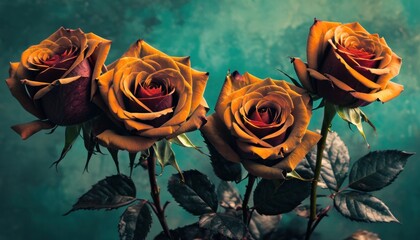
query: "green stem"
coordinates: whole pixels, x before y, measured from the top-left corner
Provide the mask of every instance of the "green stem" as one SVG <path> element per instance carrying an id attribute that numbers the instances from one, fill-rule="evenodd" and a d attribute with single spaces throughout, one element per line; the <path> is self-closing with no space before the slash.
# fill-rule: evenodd
<path id="1" fill-rule="evenodd" d="M 252 191 L 255 180 L 256 177 L 254 175 L 250 174 L 248 174 L 248 183 L 246 187 L 246 190 L 243 203 L 242 205 L 243 217 L 243 223 L 247 225 L 250 217 L 248 209 L 248 204 Z"/>
<path id="2" fill-rule="evenodd" d="M 157 183 L 155 170 L 156 168 L 156 158 L 153 147 L 152 146 L 149 150 L 150 155 L 147 158 L 147 163 L 149 178 L 151 190 L 151 195 L 154 203 L 155 211 L 156 214 L 162 227 L 165 234 L 169 239 L 172 239 L 165 217 L 164 213 L 164 209 L 162 209 L 160 201 L 159 192 L 160 194 L 160 189 Z"/>
<path id="3" fill-rule="evenodd" d="M 310 216 L 308 222 L 305 240 L 310 240 L 311 234 L 314 230 L 313 225 L 317 217 L 316 209 L 317 195 L 317 186 L 320 175 L 322 163 L 323 153 L 325 147 L 329 129 L 332 121 L 336 113 L 335 106 L 332 104 L 326 101 L 324 109 L 324 116 L 321 131 L 322 136 L 320 140 L 317 145 L 317 152 L 315 169 L 314 173 L 314 177 L 311 188 L 310 205 Z"/>

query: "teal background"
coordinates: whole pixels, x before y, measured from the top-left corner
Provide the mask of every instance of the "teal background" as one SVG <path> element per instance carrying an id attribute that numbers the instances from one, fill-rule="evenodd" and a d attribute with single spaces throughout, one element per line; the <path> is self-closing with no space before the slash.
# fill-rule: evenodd
<path id="1" fill-rule="evenodd" d="M 420 66 L 418 59 L 420 55 L 420 5 L 417 0 L 383 1 L 366 0 L 340 1 L 319 0 L 315 1 L 259 1 L 255 0 L 233 1 L 226 0 L 214 1 L 163 0 L 81 1 L 14 0 L 0 2 L 0 79 L 8 78 L 8 63 L 19 60 L 22 52 L 31 45 L 39 43 L 61 26 L 69 28 L 80 28 L 86 32 L 91 32 L 113 41 L 107 63 L 114 61 L 135 41 L 141 38 L 161 50 L 171 55 L 190 56 L 194 68 L 210 72 L 210 77 L 205 95 L 210 106 L 214 106 L 227 70 L 247 71 L 259 77 L 285 78 L 276 68 L 294 74 L 288 56 L 296 56 L 306 59 L 306 38 L 314 17 L 323 20 L 346 22 L 358 21 L 369 31 L 384 36 L 391 48 L 404 59 L 401 74 L 393 80 L 404 85 L 406 90 L 396 99 L 385 104 L 373 103 L 363 109 L 378 129 L 376 133 L 365 126 L 371 150 L 397 149 L 415 152 L 420 150 L 420 102 L 418 73 Z M 89 173 L 83 173 L 86 154 L 80 138 L 56 171 L 48 166 L 57 159 L 62 148 L 64 129 L 60 128 L 53 134 L 38 133 L 24 142 L 8 127 L 14 124 L 30 121 L 35 119 L 22 109 L 4 84 L 0 88 L 0 239 L 118 239 L 117 224 L 123 209 L 108 211 L 79 211 L 65 217 L 61 216 L 93 184 L 104 177 L 116 173 L 110 155 L 98 155 L 93 157 Z M 372 194 L 383 200 L 402 224 L 373 224 L 352 222 L 342 217 L 334 210 L 321 223 L 318 228 L 320 239 L 342 239 L 358 229 L 365 229 L 378 233 L 381 239 L 417 239 L 420 217 L 420 183 L 419 178 L 420 158 L 418 154 L 409 159 L 405 169 L 391 186 Z M 162 201 L 171 201 L 166 213 L 169 226 L 173 228 L 194 222 L 198 219 L 180 208 L 166 192 L 166 181 L 174 171 L 168 167 L 159 179 L 162 190 Z M 369 152 L 360 134 L 347 128 L 347 124 L 336 117 L 333 123 L 333 130 L 337 131 L 349 148 L 353 161 Z M 177 159 L 183 169 L 197 169 L 212 176 L 209 159 L 193 150 L 176 148 Z M 138 197 L 150 199 L 146 171 L 136 168 L 133 177 L 137 183 Z M 321 128 L 321 110 L 315 111 L 309 128 L 314 129 Z M 122 171 L 128 174 L 128 160 L 126 154 L 120 153 Z M 150 237 L 155 236 L 161 229 L 155 218 Z M 191 138 L 200 146 L 204 146 L 199 133 L 192 133 Z M 243 193 L 243 183 L 240 188 Z"/>

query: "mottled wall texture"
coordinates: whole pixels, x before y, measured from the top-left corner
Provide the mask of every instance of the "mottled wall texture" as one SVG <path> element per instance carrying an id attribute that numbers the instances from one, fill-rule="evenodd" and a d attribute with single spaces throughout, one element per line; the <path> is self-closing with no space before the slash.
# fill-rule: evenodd
<path id="1" fill-rule="evenodd" d="M 123 0 L 119 1 L 97 0 L 15 0 L 0 2 L 0 79 L 8 78 L 9 62 L 19 60 L 21 52 L 31 45 L 39 42 L 62 26 L 69 28 L 80 28 L 87 32 L 91 32 L 113 41 L 107 64 L 119 57 L 131 43 L 140 38 L 172 55 L 190 55 L 194 68 L 211 72 L 205 96 L 210 105 L 214 106 L 226 73 L 229 69 L 243 72 L 248 71 L 261 78 L 270 76 L 277 79 L 285 78 L 277 69 L 293 74 L 288 56 L 300 56 L 306 59 L 306 42 L 308 31 L 315 17 L 322 20 L 346 22 L 359 21 L 370 32 L 376 32 L 385 37 L 389 45 L 403 60 L 402 72 L 394 81 L 405 85 L 405 91 L 396 99 L 385 104 L 373 103 L 363 110 L 377 126 L 377 132 L 366 130 L 372 150 L 395 149 L 419 152 L 407 162 L 406 168 L 392 185 L 376 193 L 390 208 L 401 224 L 372 224 L 352 222 L 342 217 L 334 210 L 318 227 L 319 239 L 341 239 L 358 229 L 365 229 L 378 233 L 382 239 L 415 239 L 418 234 L 418 224 L 420 220 L 420 173 L 420 93 L 419 73 L 420 69 L 420 3 L 416 0 L 398 0 L 376 1 L 372 0 L 334 1 L 321 0 L 309 1 L 216 0 L 212 1 L 166 0 Z M 58 158 L 63 142 L 63 128 L 49 135 L 42 132 L 23 142 L 8 126 L 32 120 L 31 116 L 21 108 L 4 83 L 0 88 L 0 239 L 118 239 L 117 223 L 123 210 L 103 211 L 82 211 L 63 217 L 62 213 L 66 212 L 82 193 L 101 178 L 116 173 L 110 155 L 98 155 L 93 157 L 89 173 L 82 173 L 86 156 L 82 141 L 78 141 L 56 171 L 48 166 Z M 162 199 L 173 202 L 166 208 L 170 227 L 182 226 L 198 220 L 179 207 L 166 192 L 166 181 L 174 171 L 168 167 L 159 179 L 163 192 Z M 333 121 L 333 127 L 347 144 L 353 161 L 368 152 L 362 137 L 354 129 L 350 130 L 344 122 L 337 118 Z M 182 169 L 196 168 L 210 176 L 212 171 L 207 157 L 188 149 L 175 148 Z M 141 198 L 149 198 L 147 171 L 137 168 L 133 175 Z M 322 111 L 315 111 L 310 128 L 315 129 L 320 127 Z M 205 146 L 200 135 L 196 132 L 190 136 L 200 146 Z M 128 172 L 128 158 L 121 153 L 123 172 Z M 154 236 L 161 230 L 156 220 L 150 236 Z"/>

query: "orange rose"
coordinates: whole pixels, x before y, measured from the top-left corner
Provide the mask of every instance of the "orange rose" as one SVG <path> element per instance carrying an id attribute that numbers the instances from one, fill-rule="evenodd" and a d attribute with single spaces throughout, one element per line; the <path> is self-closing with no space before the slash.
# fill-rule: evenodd
<path id="1" fill-rule="evenodd" d="M 98 82 L 101 96 L 105 104 L 102 108 L 106 111 L 111 119 L 124 130 L 117 133 L 118 129 L 108 129 L 97 136 L 100 142 L 107 147 L 135 152 L 143 151 L 151 146 L 154 142 L 163 138 L 169 139 L 180 134 L 200 128 L 206 121 L 205 116 L 207 109 L 207 105 L 203 96 L 209 73 L 197 71 L 191 68 L 189 57 L 171 57 L 150 46 L 146 42 L 139 40 L 117 61 L 110 66 L 111 70 L 99 77 Z"/>
<path id="2" fill-rule="evenodd" d="M 242 76 L 236 71 L 232 75 L 228 75 L 221 91 L 216 107 L 216 112 L 208 117 L 208 121 L 201 130 L 203 134 L 224 158 L 233 162 L 241 162 L 251 174 L 269 179 L 284 178 L 284 171 L 292 171 L 311 148 L 320 139 L 320 135 L 307 129 L 311 115 L 311 100 L 306 91 L 284 81 L 268 79 L 262 80 L 246 73 Z"/>
<path id="3" fill-rule="evenodd" d="M 85 34 L 80 29 L 74 30 L 61 28 L 37 45 L 33 45 L 23 52 L 20 62 L 10 63 L 10 76 L 6 82 L 12 94 L 21 104 L 25 109 L 39 119 L 30 123 L 18 125 L 11 127 L 25 139 L 42 129 L 52 128 L 56 125 L 71 125 L 81 123 L 96 115 L 96 106 L 90 101 L 96 89 L 95 81 L 91 81 L 98 77 L 104 67 L 104 63 L 110 47 L 111 42 L 92 33 Z"/>
<path id="4" fill-rule="evenodd" d="M 327 22 L 316 20 L 310 30 L 307 45 L 307 58 L 308 64 L 306 65 L 298 58 L 292 59 L 299 79 L 308 90 L 322 97 L 336 105 L 347 107 L 355 107 L 364 106 L 374 101 L 386 102 L 398 96 L 403 90 L 403 86 L 389 81 L 398 74 L 401 66 L 401 58 L 396 55 L 388 46 L 383 37 L 381 39 L 378 34 L 370 34 L 357 22 L 344 24 L 333 22 Z"/>

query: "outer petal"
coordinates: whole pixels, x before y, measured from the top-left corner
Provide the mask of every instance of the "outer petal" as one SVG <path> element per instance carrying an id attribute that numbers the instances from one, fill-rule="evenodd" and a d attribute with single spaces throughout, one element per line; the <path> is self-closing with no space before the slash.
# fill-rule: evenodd
<path id="1" fill-rule="evenodd" d="M 242 163 L 246 170 L 253 175 L 267 179 L 285 179 L 284 172 L 285 174 L 285 170 L 277 167 L 271 167 L 263 165 L 259 163 L 254 162 L 251 160 L 243 160 Z"/>
<path id="2" fill-rule="evenodd" d="M 399 56 L 394 53 L 393 52 L 392 57 L 390 64 L 387 66 L 385 67 L 388 68 L 390 70 L 388 74 L 380 76 L 377 81 L 377 85 L 378 83 L 382 88 L 387 85 L 390 80 L 394 77 L 399 74 L 400 68 L 401 68 L 402 60 Z"/>
<path id="3" fill-rule="evenodd" d="M 48 121 L 44 121 L 36 120 L 28 123 L 15 125 L 11 127 L 11 128 L 21 136 L 22 140 L 25 140 L 34 134 L 41 130 L 46 129 L 50 129 L 56 126 L 56 125 Z"/>
<path id="4" fill-rule="evenodd" d="M 45 119 L 44 113 L 36 107 L 32 99 L 28 95 L 24 86 L 20 81 L 20 80 L 15 77 L 17 69 L 18 69 L 19 63 L 11 63 L 9 73 L 10 71 L 10 78 L 6 79 L 6 83 L 8 86 L 12 94 L 19 102 L 25 110 L 32 114 L 36 117 L 40 119 Z"/>
<path id="5" fill-rule="evenodd" d="M 207 108 L 201 105 L 199 105 L 195 110 L 191 116 L 186 122 L 182 123 L 178 129 L 172 134 L 166 137 L 169 139 L 183 133 L 193 131 L 199 129 L 205 124 L 206 124 L 207 120 L 205 116 L 207 111 Z"/>
<path id="6" fill-rule="evenodd" d="M 137 136 L 126 136 L 120 135 L 111 130 L 104 130 L 101 134 L 97 135 L 97 139 L 98 139 L 100 143 L 106 147 L 116 149 L 122 150 L 126 150 L 129 152 L 135 153 L 146 150 L 152 146 L 157 140 L 157 139 L 143 137 Z"/>
<path id="7" fill-rule="evenodd" d="M 301 59 L 297 58 L 292 58 L 292 62 L 294 66 L 295 71 L 300 81 L 304 88 L 310 92 L 314 92 L 309 75 L 307 70 L 307 66 Z"/>
<path id="8" fill-rule="evenodd" d="M 294 170 L 295 168 L 305 156 L 311 149 L 320 139 L 322 136 L 318 133 L 307 130 L 303 138 L 301 143 L 284 159 L 282 161 L 275 165 L 275 167 L 283 169 L 289 171 Z"/>
<path id="9" fill-rule="evenodd" d="M 224 125 L 222 121 L 218 117 L 216 114 L 212 114 L 207 118 L 207 122 L 200 130 L 205 137 L 216 149 L 225 159 L 234 162 L 240 162 L 240 157 L 232 148 L 229 141 L 231 138 L 229 131 Z"/>
<path id="10" fill-rule="evenodd" d="M 397 84 L 398 83 L 389 82 L 386 88 L 385 89 L 375 93 L 370 93 L 350 92 L 350 94 L 354 97 L 360 99 L 367 102 L 380 101 L 384 103 L 393 99 L 400 95 L 400 94 L 404 89 L 403 85 Z"/>
<path id="11" fill-rule="evenodd" d="M 315 20 L 315 21 L 311 28 L 308 36 L 307 45 L 307 59 L 309 68 L 318 69 L 319 65 L 319 61 L 321 60 L 327 46 L 328 40 L 329 39 L 325 39 L 325 35 L 327 31 L 340 25 L 342 23 L 334 22 L 330 22 Z"/>

